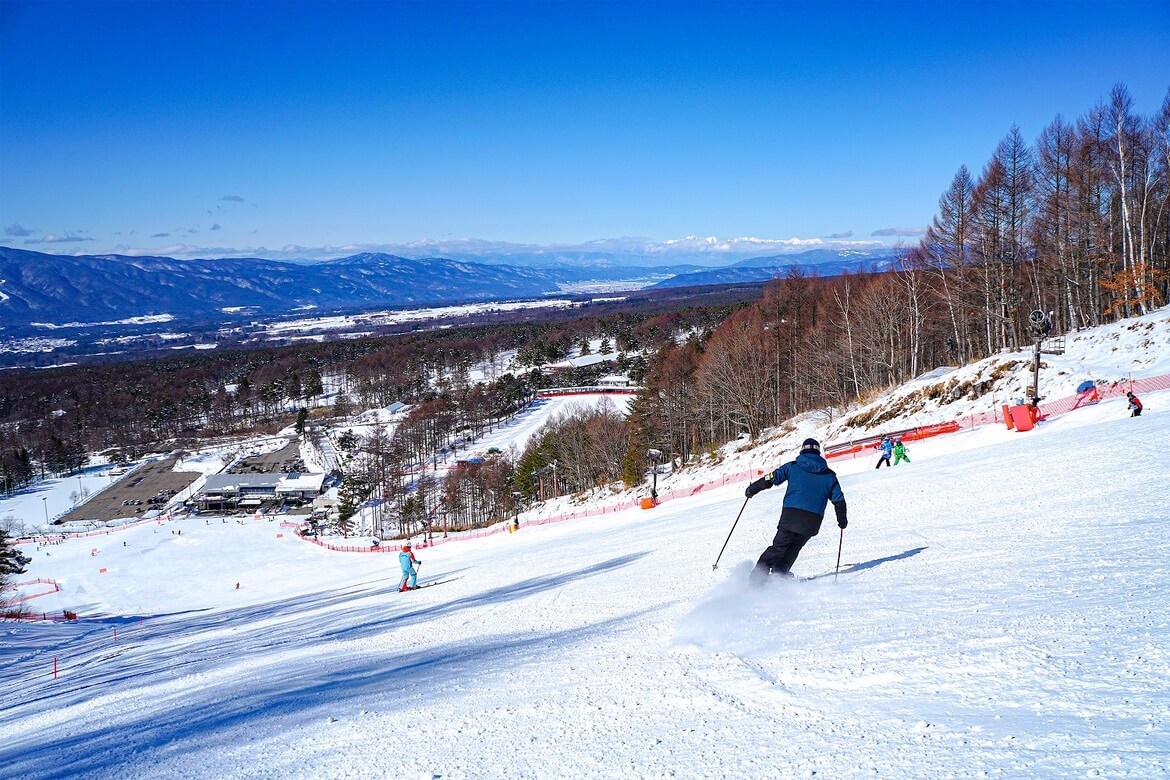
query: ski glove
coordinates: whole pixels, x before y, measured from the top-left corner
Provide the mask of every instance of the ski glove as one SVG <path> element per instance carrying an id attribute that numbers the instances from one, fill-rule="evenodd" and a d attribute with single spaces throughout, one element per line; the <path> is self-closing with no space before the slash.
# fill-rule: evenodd
<path id="1" fill-rule="evenodd" d="M 767 477 L 763 477 L 749 484 L 745 491 L 745 497 L 749 499 L 761 491 L 770 487 L 771 483 Z"/>
<path id="2" fill-rule="evenodd" d="M 839 528 L 843 530 L 847 527 L 847 507 L 845 501 L 843 500 L 834 503 L 834 508 Z"/>

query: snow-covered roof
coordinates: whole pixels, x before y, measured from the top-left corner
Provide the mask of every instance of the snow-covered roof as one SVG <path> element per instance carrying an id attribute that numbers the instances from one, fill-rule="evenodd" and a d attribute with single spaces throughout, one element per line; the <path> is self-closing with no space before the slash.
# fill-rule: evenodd
<path id="1" fill-rule="evenodd" d="M 284 476 L 278 473 L 261 473 L 259 474 L 219 474 L 209 475 L 202 489 L 203 493 L 222 492 L 237 492 L 243 489 L 274 489 Z"/>
<path id="2" fill-rule="evenodd" d="M 288 474 L 279 481 L 276 487 L 276 493 L 311 492 L 320 492 L 326 475 L 322 473 L 300 473 L 298 474 Z"/>
<path id="3" fill-rule="evenodd" d="M 567 369 L 592 365 L 603 362 L 613 361 L 617 359 L 617 353 L 611 352 L 609 353 L 593 353 L 586 355 L 572 357 L 565 360 L 554 363 L 548 364 L 545 367 L 549 369 Z"/>

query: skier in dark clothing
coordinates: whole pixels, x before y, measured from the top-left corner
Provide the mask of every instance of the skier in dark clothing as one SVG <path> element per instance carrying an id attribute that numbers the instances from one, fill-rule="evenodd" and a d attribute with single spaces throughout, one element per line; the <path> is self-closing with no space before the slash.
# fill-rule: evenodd
<path id="1" fill-rule="evenodd" d="M 748 499 L 763 490 L 787 482 L 777 533 L 772 543 L 761 555 L 749 578 L 752 584 L 763 584 L 771 573 L 783 577 L 792 577 L 791 568 L 804 545 L 819 532 L 828 501 L 833 503 L 838 526 L 843 529 L 847 526 L 846 503 L 839 481 L 820 453 L 820 444 L 812 438 L 804 440 L 799 456 L 750 484 L 744 493 Z"/>
<path id="2" fill-rule="evenodd" d="M 1136 397 L 1132 391 L 1128 391 L 1126 395 L 1128 400 L 1128 407 L 1131 411 L 1131 417 L 1141 416 L 1143 406 L 1140 400 Z"/>

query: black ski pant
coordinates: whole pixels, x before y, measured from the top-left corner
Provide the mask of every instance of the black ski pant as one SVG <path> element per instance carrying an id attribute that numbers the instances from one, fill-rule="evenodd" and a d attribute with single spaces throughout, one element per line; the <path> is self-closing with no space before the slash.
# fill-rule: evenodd
<path id="1" fill-rule="evenodd" d="M 771 545 L 761 555 L 749 578 L 750 583 L 759 584 L 764 582 L 769 574 L 777 574 L 781 576 L 791 576 L 790 570 L 804 546 L 811 537 L 785 528 L 780 527 Z"/>
<path id="2" fill-rule="evenodd" d="M 890 456 L 883 454 L 879 460 L 875 468 L 879 468 L 883 463 L 888 466 L 891 466 L 890 460 Z"/>

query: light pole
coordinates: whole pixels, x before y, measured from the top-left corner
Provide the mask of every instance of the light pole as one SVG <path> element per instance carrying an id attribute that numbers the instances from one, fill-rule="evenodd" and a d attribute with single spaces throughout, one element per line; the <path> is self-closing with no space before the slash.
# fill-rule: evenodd
<path id="1" fill-rule="evenodd" d="M 42 495 L 42 499 L 45 517 L 46 531 L 49 524 L 49 518 L 47 508 L 47 497 L 43 496 Z"/>
<path id="2" fill-rule="evenodd" d="M 653 501 L 657 502 L 656 480 L 658 469 L 658 465 L 664 457 L 662 451 L 654 448 L 649 448 L 646 454 L 651 465 L 652 477 L 652 484 L 651 497 Z"/>

